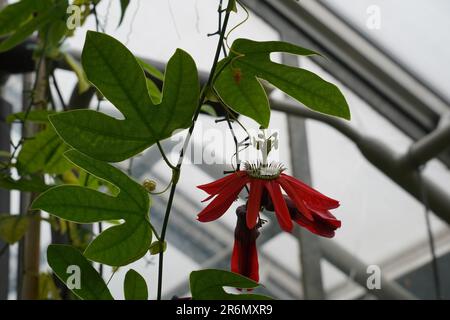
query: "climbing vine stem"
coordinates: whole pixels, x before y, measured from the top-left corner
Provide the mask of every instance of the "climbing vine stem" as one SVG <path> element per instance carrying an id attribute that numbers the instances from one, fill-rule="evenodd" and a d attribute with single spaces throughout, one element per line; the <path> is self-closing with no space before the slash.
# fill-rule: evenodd
<path id="1" fill-rule="evenodd" d="M 197 121 L 202 106 L 206 97 L 208 90 L 212 87 L 214 78 L 225 38 L 226 31 L 232 9 L 232 3 L 230 0 L 224 17 L 222 26 L 220 28 L 220 37 L 218 42 L 214 59 L 207 82 L 202 89 L 200 96 L 199 102 L 186 138 L 184 142 L 183 147 L 180 153 L 176 169 L 178 176 L 179 176 L 184 159 L 184 157 Z M 160 237 L 160 241 L 164 244 L 168 224 L 177 186 L 178 179 L 174 179 L 171 187 Z M 164 251 L 163 249 L 159 254 L 158 277 L 157 299 L 161 300 L 162 295 L 163 275 Z"/>

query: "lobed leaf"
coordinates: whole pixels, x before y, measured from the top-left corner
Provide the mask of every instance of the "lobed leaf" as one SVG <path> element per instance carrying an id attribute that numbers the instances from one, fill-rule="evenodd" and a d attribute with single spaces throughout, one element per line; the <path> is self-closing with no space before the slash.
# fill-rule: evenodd
<path id="1" fill-rule="evenodd" d="M 284 42 L 273 41 L 263 42 L 258 42 L 246 39 L 238 39 L 233 44 L 229 56 L 220 62 L 214 85 L 216 91 L 223 101 L 232 109 L 255 120 L 264 127 L 268 127 L 270 119 L 270 108 L 266 93 L 259 79 L 264 79 L 279 89 L 308 107 L 316 111 L 344 118 L 350 120 L 350 112 L 346 100 L 338 88 L 310 71 L 277 63 L 271 61 L 270 54 L 274 52 L 280 52 L 304 56 L 317 54 L 316 52 Z"/>
<path id="2" fill-rule="evenodd" d="M 32 110 L 27 113 L 28 112 L 21 112 L 15 113 L 8 115 L 6 119 L 8 123 L 11 123 L 15 121 L 25 121 L 25 119 L 28 121 L 39 123 L 45 123 L 43 124 L 49 123 L 48 116 L 56 113 L 55 111 L 45 110 Z"/>
<path id="3" fill-rule="evenodd" d="M 136 59 L 128 49 L 118 41 L 105 34 L 89 31 L 87 35 L 82 57 L 82 63 L 87 76 L 92 83 L 123 115 L 124 119 L 120 120 L 92 110 L 76 110 L 50 116 L 50 121 L 64 141 L 76 149 L 96 159 L 112 162 L 122 161 L 139 153 L 158 141 L 170 137 L 176 129 L 186 128 L 190 126 L 199 98 L 199 86 L 197 70 L 193 59 L 185 52 L 179 49 L 174 53 L 167 66 L 161 103 L 156 106 L 150 97 L 145 76 L 142 68 Z"/>
<path id="4" fill-rule="evenodd" d="M 0 188 L 12 190 L 16 190 L 26 192 L 32 192 L 39 193 L 48 190 L 51 186 L 45 184 L 41 177 L 34 176 L 29 177 L 22 177 L 21 179 L 15 180 L 10 177 L 0 177 Z"/>
<path id="5" fill-rule="evenodd" d="M 152 231 L 148 216 L 150 203 L 149 196 L 145 189 L 121 171 L 109 164 L 91 158 L 74 150 L 65 153 L 66 158 L 79 167 L 85 170 L 90 174 L 113 185 L 121 191 L 115 196 L 110 195 L 81 186 L 69 185 L 55 187 L 40 195 L 32 204 L 32 209 L 41 209 L 63 219 L 80 223 L 93 223 L 103 221 L 124 219 L 125 223 L 108 228 L 95 238 L 89 245 L 84 253 L 88 259 L 113 266 L 123 266 L 137 260 L 145 255 L 151 243 Z"/>
<path id="6" fill-rule="evenodd" d="M 75 295 L 84 300 L 114 300 L 107 286 L 102 278 L 80 251 L 73 247 L 68 245 L 56 245 L 52 244 L 48 246 L 47 253 L 47 257 L 48 263 L 57 276 Z M 75 276 L 80 275 L 79 288 L 75 287 L 78 284 L 74 281 L 72 284 L 71 276 Z M 79 274 L 75 274 L 79 270 Z"/>
<path id="7" fill-rule="evenodd" d="M 70 147 L 64 143 L 56 133 L 54 129 L 50 124 L 44 130 L 40 132 L 32 139 L 26 140 L 18 156 L 17 162 L 16 166 L 20 173 L 28 173 L 32 174 L 40 171 L 51 174 L 58 174 L 63 173 L 71 168 L 72 164 L 65 159 L 63 155 Z"/>

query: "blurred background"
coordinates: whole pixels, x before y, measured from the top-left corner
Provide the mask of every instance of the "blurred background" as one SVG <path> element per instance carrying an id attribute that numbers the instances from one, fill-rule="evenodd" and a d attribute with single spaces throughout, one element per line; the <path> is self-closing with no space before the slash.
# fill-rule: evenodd
<path id="1" fill-rule="evenodd" d="M 240 37 L 258 40 L 283 40 L 319 51 L 325 57 L 303 58 L 273 54 L 273 60 L 311 70 L 338 86 L 343 92 L 351 108 L 352 120 L 347 122 L 312 113 L 275 90 L 271 92 L 272 114 L 270 129 L 279 133 L 280 145 L 276 157 L 287 166 L 289 173 L 307 182 L 323 193 L 340 200 L 341 206 L 333 212 L 343 223 L 332 240 L 318 238 L 298 228 L 291 234 L 281 232 L 275 220 L 262 227 L 258 243 L 260 250 L 260 281 L 264 286 L 260 291 L 280 299 L 450 299 L 450 293 L 450 130 L 450 2 L 446 0 L 301 0 L 242 0 L 250 12 L 249 20 L 230 34 L 228 42 Z M 168 243 L 164 277 L 166 298 L 187 295 L 189 272 L 204 268 L 229 268 L 235 221 L 234 209 L 245 202 L 241 198 L 220 221 L 203 224 L 195 220 L 205 194 L 194 186 L 220 178 L 232 163 L 233 140 L 224 122 L 216 123 L 214 117 L 202 114 L 192 142 L 192 151 L 204 161 L 191 158 L 183 170 L 167 236 Z M 206 35 L 217 30 L 217 0 L 132 0 L 123 24 L 117 28 L 120 17 L 120 1 L 104 0 L 97 9 L 101 23 L 106 32 L 123 42 L 135 54 L 162 68 L 177 48 L 182 48 L 193 56 L 200 71 L 207 72 L 212 64 L 217 37 Z M 125 169 L 130 168 L 135 180 L 154 179 L 162 189 L 170 180 L 170 172 L 160 158 L 158 150 L 151 148 L 130 163 L 119 164 Z M 1 299 L 16 299 L 20 275 L 17 262 L 19 248 L 17 244 L 9 247 L 9 255 L 1 256 L 0 273 Z M 157 257 L 149 257 L 117 271 L 109 284 L 113 296 L 123 298 L 122 285 L 126 271 L 131 267 L 146 277 L 151 297 L 155 297 L 157 281 Z M 1 98 L 17 112 L 22 110 L 24 74 L 10 75 L 1 92 Z M 64 99 L 71 100 L 78 81 L 73 73 L 59 68 L 56 74 Z M 92 18 L 66 42 L 65 49 L 77 55 L 82 49 L 87 30 L 96 29 Z M 161 225 L 167 194 L 153 197 L 151 219 L 158 229 Z M 10 213 L 20 213 L 20 192 L 1 189 L 3 206 L 10 199 Z M 49 224 L 42 223 L 41 271 L 49 270 L 44 250 L 52 240 Z M 183 132 L 163 143 L 165 149 L 173 152 L 174 160 L 179 149 Z M 259 125 L 242 116 L 241 122 L 255 133 Z M 241 8 L 230 24 L 235 26 L 247 16 Z M 113 114 L 117 113 L 108 102 L 101 102 L 101 111 Z M 12 126 L 12 139 L 19 139 L 20 128 Z M 371 284 L 371 276 L 380 278 L 380 286 L 373 288 Z M 110 279 L 113 270 L 105 268 L 104 279 Z M 98 104 L 94 96 L 89 105 L 95 109 Z M 236 126 L 237 135 L 243 137 L 245 133 Z"/>

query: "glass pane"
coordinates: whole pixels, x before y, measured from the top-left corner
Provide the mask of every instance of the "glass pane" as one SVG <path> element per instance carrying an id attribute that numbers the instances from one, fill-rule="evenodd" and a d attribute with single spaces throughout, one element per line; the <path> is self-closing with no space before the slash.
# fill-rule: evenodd
<path id="1" fill-rule="evenodd" d="M 178 47 L 190 53 L 201 70 L 208 70 L 212 61 L 217 43 L 217 36 L 207 37 L 207 34 L 214 33 L 217 29 L 217 1 L 202 0 L 164 1 L 157 1 L 140 0 L 131 1 L 121 28 L 116 28 L 120 17 L 120 1 L 102 1 L 98 9 L 100 21 L 106 32 L 121 41 L 138 56 L 154 59 L 162 62 L 168 60 Z M 231 34 L 228 41 L 230 46 L 235 37 L 245 37 L 257 40 L 271 40 L 279 38 L 277 32 L 252 13 L 249 20 L 235 32 Z M 77 30 L 75 37 L 71 38 L 69 42 L 72 47 L 81 49 L 84 43 L 86 30 L 95 30 L 95 19 L 91 16 L 85 26 Z M 234 26 L 241 22 L 247 15 L 241 10 L 230 18 L 230 27 Z M 107 14 L 109 19 L 104 20 Z"/>
<path id="2" fill-rule="evenodd" d="M 450 62 L 448 58 L 450 54 L 450 21 L 447 16 L 450 11 L 450 2 L 446 0 L 425 1 L 421 0 L 349 0 L 345 1 L 335 0 L 323 0 L 323 2 L 335 10 L 366 36 L 380 45 L 383 49 L 392 54 L 400 63 L 404 64 L 421 78 L 450 100 Z"/>

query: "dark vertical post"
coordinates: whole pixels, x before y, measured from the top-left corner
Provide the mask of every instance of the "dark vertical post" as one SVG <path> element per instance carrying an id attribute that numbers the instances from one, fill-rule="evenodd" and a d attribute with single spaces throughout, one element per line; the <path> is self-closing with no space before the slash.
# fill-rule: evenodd
<path id="1" fill-rule="evenodd" d="M 5 151 L 10 151 L 10 129 L 4 120 L 11 111 L 11 105 L 2 99 L 1 94 L 3 83 L 3 75 L 0 73 L 0 150 Z M 9 289 L 9 247 L 8 246 L 0 257 L 0 300 L 7 300 Z M 10 213 L 10 190 L 0 189 L 0 213 Z M 0 0 L 0 10 L 7 4 L 7 0 Z M 1 241 L 0 241 L 0 251 L 7 244 Z"/>
<path id="2" fill-rule="evenodd" d="M 17 293 L 17 300 L 21 299 L 22 295 L 23 282 L 24 274 L 24 250 L 25 242 L 23 238 L 19 243 L 17 265 L 17 279 L 16 283 Z M 32 90 L 33 82 L 33 75 L 30 73 L 26 73 L 22 75 L 22 109 L 25 111 L 30 102 L 31 96 L 30 91 Z M 31 200 L 31 193 L 25 192 L 20 192 L 20 207 L 19 209 L 21 214 L 25 214 L 27 212 L 29 204 Z M 22 136 L 27 136 L 28 134 L 26 126 L 22 127 Z"/>
<path id="3" fill-rule="evenodd" d="M 5 242 L 0 241 L 0 249 L 3 252 L 0 257 L 0 300 L 4 300 L 7 299 L 9 290 L 9 248 Z M 5 151 L 10 151 L 10 129 L 5 120 L 8 115 L 11 111 L 11 105 L 7 102 L 0 96 L 0 150 Z M 9 190 L 4 189 L 0 189 L 0 213 L 10 213 L 10 194 Z"/>
<path id="4" fill-rule="evenodd" d="M 323 285 L 321 267 L 321 252 L 317 237 L 313 234 L 303 229 L 296 227 L 293 231 L 299 242 L 300 253 L 301 276 L 304 299 L 311 300 L 325 299 L 325 295 Z M 309 157 L 305 119 L 295 116 L 287 115 L 292 171 L 294 176 L 302 180 L 307 184 L 311 184 L 311 176 L 309 162 Z M 283 63 L 294 66 L 298 66 L 299 64 L 297 56 L 289 55 L 283 55 Z M 294 43 L 296 39 L 295 35 L 282 31 L 281 36 L 283 41 Z"/>

